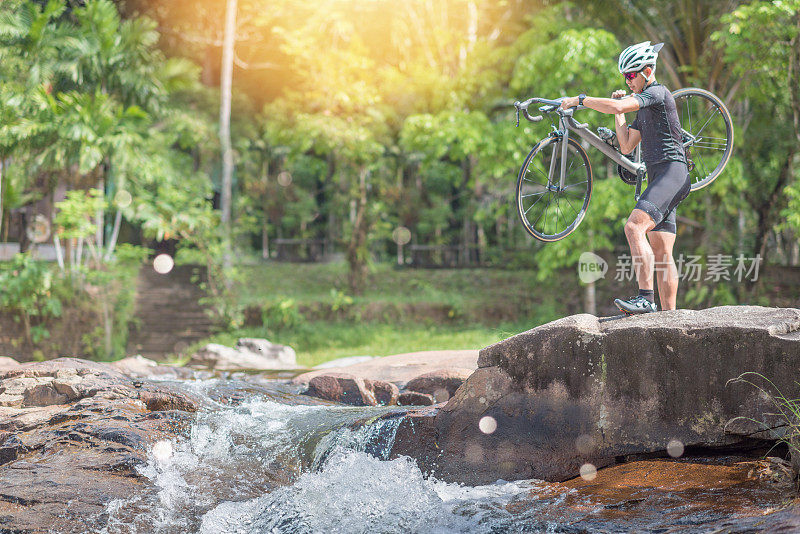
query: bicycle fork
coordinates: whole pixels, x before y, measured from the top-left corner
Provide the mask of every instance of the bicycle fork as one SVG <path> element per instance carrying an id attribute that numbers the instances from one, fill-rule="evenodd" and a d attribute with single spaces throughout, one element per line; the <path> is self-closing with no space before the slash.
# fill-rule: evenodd
<path id="1" fill-rule="evenodd" d="M 561 151 L 560 170 L 560 177 L 557 188 L 558 191 L 563 190 L 565 185 L 566 165 L 569 136 L 569 130 L 563 116 L 560 120 L 561 132 L 554 132 L 561 140 L 560 153 Z M 548 189 L 553 183 L 553 178 L 559 145 L 558 142 L 553 144 L 553 150 L 548 172 Z"/>

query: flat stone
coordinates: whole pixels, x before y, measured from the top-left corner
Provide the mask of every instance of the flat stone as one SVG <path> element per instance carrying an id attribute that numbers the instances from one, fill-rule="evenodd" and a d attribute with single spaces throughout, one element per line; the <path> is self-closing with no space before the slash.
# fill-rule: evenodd
<path id="1" fill-rule="evenodd" d="M 240 370 L 244 369 L 263 370 L 297 369 L 295 352 L 291 347 L 274 344 L 265 339 L 243 338 L 237 342 L 237 346 L 232 348 L 218 344 L 209 343 L 193 355 L 187 365 L 220 370 Z"/>
<path id="2" fill-rule="evenodd" d="M 380 380 L 394 383 L 401 388 L 405 388 L 407 383 L 412 379 L 426 373 L 442 369 L 477 369 L 478 350 L 450 350 L 448 351 L 430 351 L 407 353 L 375 358 L 368 361 L 338 368 L 342 372 L 365 379 Z M 296 376 L 292 381 L 297 384 L 308 384 L 313 377 L 331 372 L 322 368 Z"/>

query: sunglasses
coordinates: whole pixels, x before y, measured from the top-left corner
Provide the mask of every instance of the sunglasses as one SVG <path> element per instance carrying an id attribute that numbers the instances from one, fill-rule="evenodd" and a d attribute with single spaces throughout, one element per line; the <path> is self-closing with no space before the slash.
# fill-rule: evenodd
<path id="1" fill-rule="evenodd" d="M 623 73 L 625 80 L 630 81 L 634 80 L 637 76 L 640 73 L 638 72 L 632 72 L 628 73 Z"/>

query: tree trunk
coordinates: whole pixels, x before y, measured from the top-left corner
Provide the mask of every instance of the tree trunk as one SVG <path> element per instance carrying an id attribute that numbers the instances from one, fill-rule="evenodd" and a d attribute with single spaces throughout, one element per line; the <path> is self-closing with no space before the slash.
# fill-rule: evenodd
<path id="1" fill-rule="evenodd" d="M 262 227 L 262 259 L 269 259 L 269 237 L 268 233 L 269 221 L 269 205 L 268 201 L 269 187 L 269 158 L 265 159 L 263 181 L 264 179 L 264 195 L 262 201 L 263 218 Z"/>
<path id="2" fill-rule="evenodd" d="M 223 49 L 220 88 L 220 139 L 222 151 L 221 216 L 225 243 L 224 244 L 223 262 L 226 268 L 231 266 L 231 217 L 232 177 L 234 164 L 230 133 L 230 126 L 234 45 L 236 26 L 237 0 L 227 0 L 225 22 L 225 29 Z"/>
<path id="3" fill-rule="evenodd" d="M 778 179 L 770 194 L 756 209 L 758 223 L 753 250 L 753 256 L 760 254 L 763 262 L 766 264 L 766 236 L 772 227 L 774 219 L 774 213 L 777 209 L 778 202 L 782 197 L 783 190 L 792 174 L 792 162 L 796 154 L 796 150 L 790 150 L 784 164 L 781 168 Z"/>
<path id="4" fill-rule="evenodd" d="M 355 214 L 352 232 L 348 245 L 347 256 L 349 267 L 349 283 L 351 291 L 354 295 L 361 295 L 366 280 L 368 252 L 367 245 L 367 236 L 368 224 L 366 210 L 367 199 L 366 186 L 367 171 L 364 165 L 359 170 L 359 177 L 358 198 L 355 204 Z"/>
<path id="5" fill-rule="evenodd" d="M 5 167 L 5 162 L 2 160 L 0 160 L 0 235 L 2 235 L 3 223 L 3 182 Z"/>
<path id="6" fill-rule="evenodd" d="M 96 233 L 95 239 L 98 251 L 103 251 L 104 233 L 104 209 L 98 209 L 95 215 Z M 101 171 L 101 176 L 98 180 L 97 184 L 97 188 L 105 197 L 105 184 Z"/>

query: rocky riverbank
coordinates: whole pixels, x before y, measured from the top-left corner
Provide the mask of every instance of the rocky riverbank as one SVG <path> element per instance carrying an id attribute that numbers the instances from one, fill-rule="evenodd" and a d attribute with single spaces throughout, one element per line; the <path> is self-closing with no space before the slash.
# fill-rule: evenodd
<path id="1" fill-rule="evenodd" d="M 148 451 L 157 440 L 173 438 L 187 430 L 199 405 L 197 400 L 164 384 L 127 376 L 109 365 L 72 358 L 62 358 L 46 362 L 14 365 L 5 361 L 6 371 L 0 371 L 0 531 L 19 532 L 87 532 L 103 526 L 107 503 L 114 499 L 124 498 L 140 490 L 143 482 L 135 467 L 146 464 Z"/>

